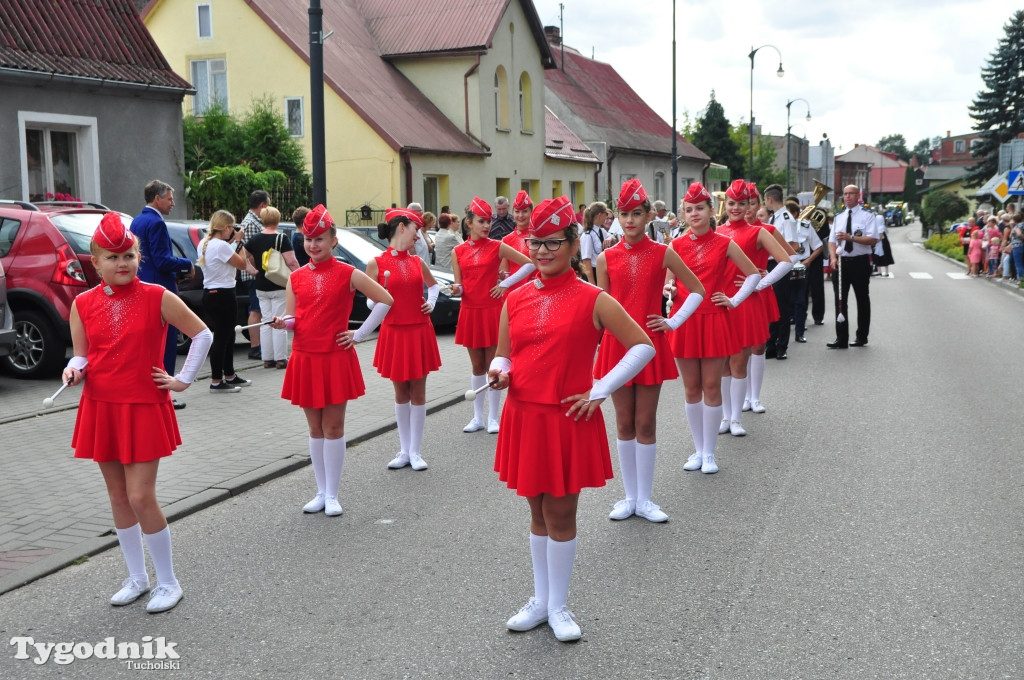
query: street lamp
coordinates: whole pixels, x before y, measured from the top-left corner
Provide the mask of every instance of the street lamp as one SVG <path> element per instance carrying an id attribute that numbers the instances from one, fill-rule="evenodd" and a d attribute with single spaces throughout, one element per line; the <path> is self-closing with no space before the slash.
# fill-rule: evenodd
<path id="1" fill-rule="evenodd" d="M 753 48 L 748 55 L 751 63 L 750 84 L 750 105 L 749 134 L 750 148 L 749 159 L 748 176 L 750 181 L 754 181 L 753 172 L 753 161 L 754 157 L 753 144 L 753 130 L 754 126 L 753 105 L 753 84 L 754 62 L 755 56 L 758 51 L 766 47 L 770 47 L 778 53 L 779 57 L 779 66 L 777 72 L 777 76 L 781 78 L 784 74 L 782 63 L 781 53 L 778 48 L 773 45 L 767 44 L 757 48 Z"/>
<path id="2" fill-rule="evenodd" d="M 804 102 L 807 107 L 807 112 L 806 121 L 811 122 L 811 114 L 808 101 L 802 98 L 797 98 L 787 101 L 786 105 L 787 113 L 787 157 L 786 180 L 786 195 L 790 195 L 790 177 L 791 163 L 790 159 L 791 149 L 791 127 L 790 122 L 791 104 L 798 102 Z"/>

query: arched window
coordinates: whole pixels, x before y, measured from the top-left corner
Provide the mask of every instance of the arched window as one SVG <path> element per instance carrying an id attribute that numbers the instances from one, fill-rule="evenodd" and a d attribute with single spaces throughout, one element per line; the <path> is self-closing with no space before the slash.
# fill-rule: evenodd
<path id="1" fill-rule="evenodd" d="M 523 132 L 533 132 L 532 99 L 532 87 L 530 77 L 527 72 L 523 72 L 520 77 L 519 84 L 519 111 L 521 123 L 521 128 Z"/>
<path id="2" fill-rule="evenodd" d="M 510 130 L 508 96 L 508 79 L 507 74 L 503 66 L 498 66 L 495 72 L 494 83 L 495 124 L 497 129 L 506 131 Z"/>

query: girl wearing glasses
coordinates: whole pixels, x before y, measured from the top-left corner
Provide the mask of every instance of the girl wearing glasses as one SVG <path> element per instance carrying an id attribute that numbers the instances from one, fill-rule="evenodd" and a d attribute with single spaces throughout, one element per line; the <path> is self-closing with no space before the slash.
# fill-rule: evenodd
<path id="1" fill-rule="evenodd" d="M 665 331 L 677 330 L 703 301 L 704 287 L 673 250 L 652 240 L 645 232 L 651 215 L 651 203 L 639 180 L 631 179 L 623 184 L 617 203 L 618 217 L 625 236 L 617 245 L 601 253 L 597 260 L 597 284 L 623 306 L 635 322 L 643 327 L 657 351 L 654 358 L 634 378 L 612 394 L 616 418 L 618 459 L 626 498 L 616 503 L 609 516 L 612 520 L 624 520 L 634 514 L 653 522 L 665 522 L 669 517 L 651 500 L 656 454 L 656 416 L 662 383 L 676 379 L 678 375 Z M 674 318 L 666 319 L 661 315 L 664 269 L 670 269 L 690 292 Z M 606 374 L 626 352 L 625 347 L 606 329 L 599 349 L 594 369 L 595 378 Z"/>
<path id="2" fill-rule="evenodd" d="M 504 294 L 517 283 L 530 275 L 535 270 L 528 257 L 507 244 L 488 238 L 492 217 L 491 205 L 475 196 L 465 216 L 469 227 L 469 239 L 453 250 L 452 269 L 455 283 L 452 287 L 454 296 L 462 296 L 454 343 L 467 347 L 472 365 L 471 387 L 475 390 L 485 385 L 488 364 L 493 359 L 498 341 L 498 327 Z M 489 412 L 486 427 L 488 433 L 497 433 L 499 429 L 500 411 L 500 395 L 492 390 L 487 390 Z M 473 401 L 474 417 L 462 430 L 468 433 L 484 430 L 484 392 L 479 392 Z M 502 258 L 519 266 L 519 270 L 499 283 L 499 271 Z"/>
<path id="3" fill-rule="evenodd" d="M 566 604 L 576 550 L 576 518 L 578 498 L 581 488 L 602 486 L 613 476 L 606 431 L 599 404 L 633 377 L 654 355 L 654 348 L 646 333 L 611 296 L 577 278 L 569 262 L 578 250 L 578 234 L 570 201 L 565 196 L 539 203 L 531 218 L 530 253 L 540 277 L 510 295 L 501 314 L 497 355 L 491 363 L 488 376 L 497 389 L 510 389 L 495 454 L 495 468 L 501 481 L 527 499 L 531 514 L 530 548 L 535 588 L 533 597 L 506 624 L 511 631 L 525 631 L 547 622 L 559 641 L 578 640 L 582 634 Z M 592 382 L 590 362 L 573 359 L 593 356 L 605 328 L 627 349 L 622 359 L 600 381 Z"/>

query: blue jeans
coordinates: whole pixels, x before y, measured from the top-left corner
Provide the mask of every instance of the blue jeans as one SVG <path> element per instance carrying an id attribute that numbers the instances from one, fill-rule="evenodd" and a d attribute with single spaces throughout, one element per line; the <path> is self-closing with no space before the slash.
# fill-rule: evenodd
<path id="1" fill-rule="evenodd" d="M 1019 280 L 1024 276 L 1024 246 L 1013 248 L 1012 253 L 1015 269 L 1016 269 L 1015 278 Z"/>

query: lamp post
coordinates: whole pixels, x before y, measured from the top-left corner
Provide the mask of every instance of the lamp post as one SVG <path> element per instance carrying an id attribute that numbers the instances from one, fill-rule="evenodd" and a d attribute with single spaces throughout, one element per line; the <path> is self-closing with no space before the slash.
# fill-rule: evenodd
<path id="1" fill-rule="evenodd" d="M 778 53 L 779 57 L 779 66 L 776 73 L 780 78 L 784 76 L 781 53 L 778 48 L 773 45 L 767 44 L 756 48 L 752 48 L 748 56 L 751 64 L 750 81 L 750 107 L 749 130 L 749 138 L 750 146 L 748 174 L 749 181 L 754 181 L 753 172 L 753 162 L 754 158 L 753 143 L 753 130 L 754 126 L 753 103 L 753 84 L 754 62 L 756 53 L 760 50 L 766 47 L 770 47 Z"/>
<path id="2" fill-rule="evenodd" d="M 787 113 L 787 141 L 786 139 L 787 149 L 786 188 L 786 196 L 790 195 L 790 179 L 791 163 L 790 159 L 791 151 L 791 127 L 790 122 L 791 104 L 798 102 L 804 102 L 807 106 L 807 113 L 806 120 L 811 122 L 811 114 L 808 101 L 802 98 L 796 98 L 787 101 L 786 105 Z"/>
<path id="3" fill-rule="evenodd" d="M 672 29 L 672 99 L 672 142 L 671 146 L 672 152 L 671 169 L 672 185 L 671 198 L 672 212 L 678 211 L 678 177 L 677 120 L 676 63 L 676 2 L 673 0 Z"/>

